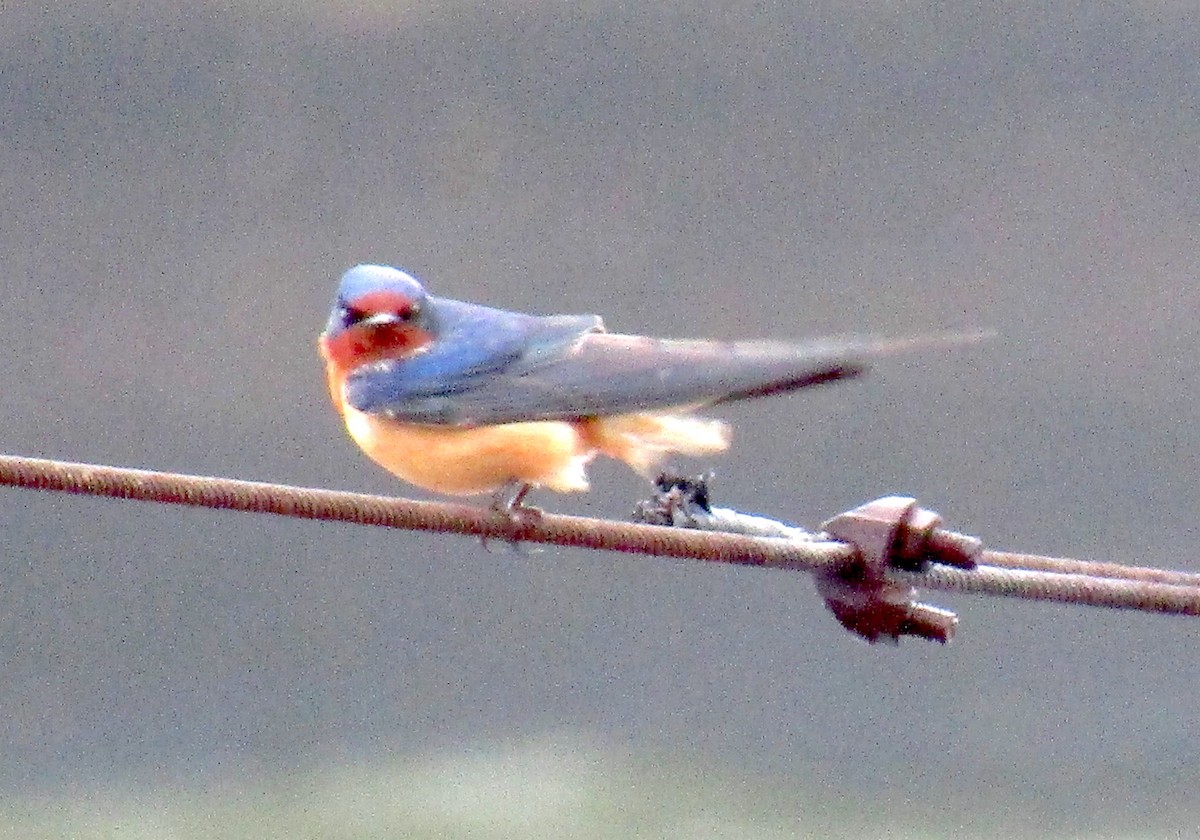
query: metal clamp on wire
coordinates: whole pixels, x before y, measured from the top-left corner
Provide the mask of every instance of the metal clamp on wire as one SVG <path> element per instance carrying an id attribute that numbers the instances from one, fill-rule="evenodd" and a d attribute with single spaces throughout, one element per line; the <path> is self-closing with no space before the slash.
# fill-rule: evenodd
<path id="1" fill-rule="evenodd" d="M 917 602 L 915 588 L 888 575 L 889 570 L 921 571 L 934 562 L 973 570 L 984 549 L 979 539 L 940 528 L 941 518 L 935 513 L 918 506 L 914 498 L 891 496 L 875 500 L 831 519 L 822 526 L 830 537 L 853 545 L 858 550 L 858 562 L 841 569 L 815 575 L 817 586 L 828 607 L 845 627 L 872 642 L 882 639 L 897 642 L 900 635 L 913 635 L 944 643 L 950 640 L 957 625 L 957 616 L 950 611 Z"/>

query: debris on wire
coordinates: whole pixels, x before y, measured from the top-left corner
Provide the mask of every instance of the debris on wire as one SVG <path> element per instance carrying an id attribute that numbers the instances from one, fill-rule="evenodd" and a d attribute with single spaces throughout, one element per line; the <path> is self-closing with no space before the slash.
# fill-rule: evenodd
<path id="1" fill-rule="evenodd" d="M 312 488 L 13 456 L 0 455 L 0 485 L 6 486 L 354 524 L 530 542 L 812 573 L 827 604 L 844 626 L 871 641 L 894 641 L 906 634 L 946 643 L 958 624 L 954 614 L 916 601 L 915 587 L 1177 615 L 1200 616 L 1200 573 L 984 550 L 978 539 L 941 528 L 941 519 L 906 497 L 886 497 L 833 518 L 817 533 L 711 505 L 708 478 L 663 477 L 655 499 L 639 506 L 634 523 L 544 513 L 536 517 L 516 517 L 486 507 L 368 495 Z"/>
<path id="2" fill-rule="evenodd" d="M 915 582 L 947 589 L 1012 594 L 1041 599 L 1197 615 L 1200 608 L 1200 574 L 984 551 L 981 539 L 942 528 L 941 517 L 907 497 L 888 495 L 827 520 L 819 533 L 710 504 L 710 474 L 692 477 L 663 474 L 658 478 L 655 498 L 637 505 L 634 520 L 669 527 L 738 533 L 801 543 L 841 543 L 852 548 L 851 562 L 812 573 L 819 593 L 842 626 L 872 642 L 882 640 L 895 643 L 904 634 L 947 643 L 952 637 L 959 621 L 954 613 L 916 600 Z"/>
<path id="3" fill-rule="evenodd" d="M 854 562 L 813 574 L 819 593 L 842 626 L 872 642 L 884 640 L 896 643 L 901 635 L 912 635 L 944 643 L 950 640 L 959 621 L 954 613 L 916 600 L 916 587 L 888 575 L 893 569 L 921 573 L 937 562 L 970 571 L 976 567 L 983 550 L 981 540 L 942 529 L 940 516 L 917 505 L 914 499 L 894 496 L 884 497 L 837 516 L 824 523 L 822 533 L 816 534 L 769 519 L 710 505 L 710 474 L 692 477 L 663 474 L 656 481 L 658 492 L 652 500 L 640 503 L 634 513 L 635 521 L 667 526 L 742 533 L 768 538 L 817 542 L 838 541 L 854 546 Z"/>

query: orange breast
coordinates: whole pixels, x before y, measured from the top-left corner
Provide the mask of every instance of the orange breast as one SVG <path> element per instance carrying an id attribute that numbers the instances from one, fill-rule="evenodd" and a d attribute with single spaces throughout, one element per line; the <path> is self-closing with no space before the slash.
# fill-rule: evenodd
<path id="1" fill-rule="evenodd" d="M 625 462 L 645 475 L 670 454 L 700 455 L 720 451 L 728 447 L 729 428 L 720 421 L 680 414 L 632 414 L 573 421 L 535 421 L 466 428 L 409 424 L 357 410 L 345 401 L 344 386 L 348 372 L 322 339 L 321 350 L 326 362 L 330 395 L 351 436 L 367 456 L 398 477 L 423 489 L 454 495 L 492 493 L 514 482 L 533 484 L 561 492 L 587 490 L 586 466 L 597 453 Z"/>

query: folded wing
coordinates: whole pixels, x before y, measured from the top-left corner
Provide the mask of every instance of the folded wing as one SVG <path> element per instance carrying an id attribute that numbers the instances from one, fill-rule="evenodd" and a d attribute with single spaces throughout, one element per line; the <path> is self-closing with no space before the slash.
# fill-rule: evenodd
<path id="1" fill-rule="evenodd" d="M 860 375 L 871 360 L 923 345 L 969 341 L 979 336 L 950 336 L 894 341 L 857 338 L 826 339 L 797 344 L 767 341 L 719 342 L 696 340 L 665 340 L 581 330 L 573 337 L 557 331 L 549 341 L 533 341 L 527 351 L 510 354 L 499 364 L 479 366 L 433 380 L 415 381 L 406 361 L 353 374 L 347 386 L 350 399 L 360 410 L 382 413 L 404 422 L 438 425 L 471 426 L 535 420 L 560 420 L 708 405 L 794 390 Z"/>

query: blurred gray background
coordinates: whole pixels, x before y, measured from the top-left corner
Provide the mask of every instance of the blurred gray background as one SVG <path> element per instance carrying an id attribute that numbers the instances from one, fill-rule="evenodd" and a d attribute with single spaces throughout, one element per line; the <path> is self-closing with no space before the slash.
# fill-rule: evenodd
<path id="1" fill-rule="evenodd" d="M 600 312 L 615 331 L 721 338 L 996 328 L 1000 338 L 980 347 L 887 361 L 859 382 L 721 410 L 737 427 L 730 454 L 686 469 L 715 468 L 717 502 L 810 525 L 884 492 L 911 493 L 993 547 L 1195 569 L 1200 339 L 1200 38 L 1191 4 L 722 3 L 713 5 L 508 2 L 273 4 L 7 4 L 0 8 L 0 188 L 2 447 L 5 452 L 413 496 L 354 449 L 328 402 L 315 344 L 341 271 L 362 260 L 400 265 L 422 277 L 435 294 L 542 312 Z M 556 751 L 716 769 L 735 787 L 787 789 L 858 812 L 1006 832 L 1171 831 L 1197 817 L 1196 621 L 934 594 L 964 621 L 953 646 L 867 647 L 825 614 L 806 577 L 559 549 L 513 551 L 472 540 L 6 490 L 0 553 L 0 789 L 18 797 L 120 787 L 205 789 L 246 780 L 550 742 Z M 589 496 L 536 498 L 549 510 L 624 518 L 648 488 L 612 463 L 597 465 Z"/>

